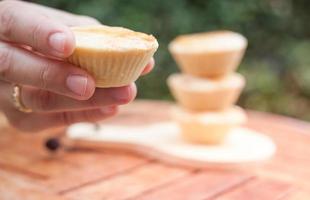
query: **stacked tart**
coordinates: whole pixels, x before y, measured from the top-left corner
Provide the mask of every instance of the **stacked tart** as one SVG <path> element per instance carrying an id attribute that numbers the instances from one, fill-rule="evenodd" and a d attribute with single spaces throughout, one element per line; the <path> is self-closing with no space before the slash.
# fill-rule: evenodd
<path id="1" fill-rule="evenodd" d="M 243 76 L 235 72 L 242 58 L 247 45 L 247 41 L 245 37 L 237 33 L 229 31 L 216 31 L 212 32 L 185 35 L 179 36 L 169 44 L 169 50 L 183 73 L 172 74 L 168 77 L 167 82 L 172 94 L 178 102 L 178 106 L 172 110 L 172 116 L 179 124 L 183 137 L 190 142 L 212 144 L 217 144 L 223 142 L 230 130 L 240 125 L 246 121 L 246 116 L 243 109 L 234 105 L 245 85 L 245 80 Z"/>

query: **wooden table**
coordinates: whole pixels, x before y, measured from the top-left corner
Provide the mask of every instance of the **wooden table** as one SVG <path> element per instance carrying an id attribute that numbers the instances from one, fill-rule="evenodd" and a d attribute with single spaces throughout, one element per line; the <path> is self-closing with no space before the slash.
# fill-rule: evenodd
<path id="1" fill-rule="evenodd" d="M 49 200 L 60 199 L 84 199 L 88 200 L 117 199 L 146 199 L 163 200 L 188 199 L 192 200 L 207 199 L 226 200 L 230 199 L 259 200 L 279 199 L 292 200 L 310 200 L 310 124 L 297 120 L 285 117 L 263 113 L 249 111 L 249 121 L 246 126 L 265 133 L 271 136 L 278 146 L 278 151 L 275 157 L 271 160 L 258 166 L 239 169 L 226 170 L 213 168 L 203 170 L 167 165 L 152 159 L 126 152 L 108 150 L 99 152 L 89 149 L 77 149 L 65 150 L 54 155 L 48 154 L 42 145 L 50 133 L 33 134 L 18 133 L 4 123 L 0 126 L 0 200 L 39 199 Z M 138 101 L 129 106 L 125 107 L 116 118 L 106 121 L 106 123 L 131 124 L 148 123 L 168 119 L 169 103 L 154 101 Z"/>

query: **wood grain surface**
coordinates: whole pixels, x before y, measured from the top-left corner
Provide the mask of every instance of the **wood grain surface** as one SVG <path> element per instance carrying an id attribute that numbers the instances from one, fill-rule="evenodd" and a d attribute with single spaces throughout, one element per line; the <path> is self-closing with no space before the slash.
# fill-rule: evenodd
<path id="1" fill-rule="evenodd" d="M 200 200 L 198 199 L 232 200 L 265 199 L 306 200 L 310 199 L 310 124 L 290 118 L 271 114 L 249 111 L 249 121 L 245 126 L 265 133 L 272 137 L 277 144 L 278 150 L 274 158 L 266 162 L 237 169 L 219 169 L 212 167 L 202 170 L 169 165 L 128 152 L 112 150 L 99 151 L 88 149 L 80 149 L 70 146 L 54 154 L 47 152 L 43 145 L 46 139 L 52 135 L 64 133 L 62 131 L 51 130 L 35 134 L 26 134 L 9 127 L 1 115 L 0 120 L 0 200 L 44 199 L 51 200 L 57 199 L 64 200 L 135 199 Z M 118 116 L 102 123 L 134 125 L 145 124 L 169 119 L 169 113 L 170 103 L 157 101 L 144 101 L 140 100 L 122 108 Z"/>

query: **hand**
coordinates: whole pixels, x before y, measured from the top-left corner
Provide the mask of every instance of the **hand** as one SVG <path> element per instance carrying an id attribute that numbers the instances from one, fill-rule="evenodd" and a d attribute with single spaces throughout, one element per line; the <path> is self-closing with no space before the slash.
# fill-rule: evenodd
<path id="1" fill-rule="evenodd" d="M 134 83 L 128 86 L 116 88 L 100 89 L 95 89 L 95 83 L 93 78 L 85 71 L 75 66 L 65 62 L 63 59 L 67 57 L 73 52 L 75 45 L 74 36 L 68 27 L 75 25 L 98 24 L 98 21 L 89 17 L 76 15 L 34 4 L 18 1 L 10 1 L 6 0 L 0 2 L 0 108 L 5 114 L 11 124 L 17 128 L 26 131 L 37 131 L 56 126 L 65 126 L 75 122 L 86 121 L 95 121 L 100 120 L 115 114 L 117 110 L 117 106 L 123 104 L 130 102 L 136 96 L 136 87 Z M 11 99 L 12 89 L 12 84 L 18 84 L 22 87 L 21 99 L 25 106 L 33 110 L 33 113 L 24 113 L 19 111 L 14 107 Z M 143 74 L 149 72 L 154 66 L 153 58 L 145 68 Z"/>

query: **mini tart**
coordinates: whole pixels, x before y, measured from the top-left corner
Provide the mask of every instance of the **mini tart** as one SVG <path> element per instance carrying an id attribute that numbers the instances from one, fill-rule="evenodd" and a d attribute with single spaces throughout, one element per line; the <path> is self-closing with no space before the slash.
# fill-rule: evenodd
<path id="1" fill-rule="evenodd" d="M 104 88 L 111 87 L 118 87 L 128 85 L 137 80 L 143 70 L 157 49 L 158 47 L 158 42 L 153 36 L 120 27 L 112 27 L 101 25 L 91 26 L 73 27 L 72 30 L 75 36 L 76 43 L 76 47 L 72 55 L 68 59 L 69 62 L 82 68 L 89 72 L 94 78 L 96 82 L 96 86 Z"/>
<path id="2" fill-rule="evenodd" d="M 219 110 L 227 108 L 233 105 L 237 100 L 241 92 L 245 85 L 245 78 L 240 74 L 234 73 L 218 79 L 211 79 L 195 77 L 190 75 L 182 74 L 173 74 L 168 77 L 167 82 L 172 94 L 179 104 L 184 107 L 188 109 L 197 111 L 214 110 Z"/>
<path id="3" fill-rule="evenodd" d="M 213 32 L 201 33 L 185 35 L 179 36 L 172 41 L 169 45 L 169 50 L 180 67 L 183 72 L 197 76 L 204 77 L 218 77 L 228 73 L 234 71 L 240 63 L 247 45 L 247 39 L 240 34 L 234 32 L 228 31 L 215 31 Z"/>
<path id="4" fill-rule="evenodd" d="M 182 136 L 186 140 L 193 143 L 210 144 L 218 144 L 224 141 L 225 138 L 229 131 L 245 122 L 247 118 L 245 112 L 239 107 L 235 106 L 221 111 L 213 112 L 194 112 L 180 107 L 176 107 L 172 109 L 172 116 L 175 121 L 179 124 Z"/>

